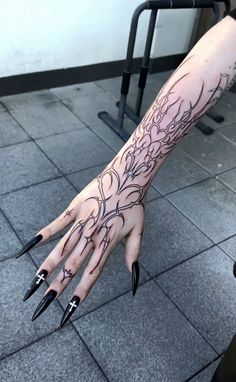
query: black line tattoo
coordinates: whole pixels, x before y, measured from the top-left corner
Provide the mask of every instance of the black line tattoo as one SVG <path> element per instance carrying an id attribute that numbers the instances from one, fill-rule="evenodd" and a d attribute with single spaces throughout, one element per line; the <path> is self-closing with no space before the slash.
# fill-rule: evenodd
<path id="1" fill-rule="evenodd" d="M 63 276 L 60 282 L 61 283 L 67 278 L 71 278 L 75 275 L 73 274 L 72 274 L 71 270 L 67 270 L 65 267 L 65 264 L 63 267 Z"/>
<path id="2" fill-rule="evenodd" d="M 179 68 L 192 58 L 191 55 L 178 67 L 160 91 L 155 100 L 134 132 L 129 146 L 123 150 L 122 154 L 116 156 L 113 160 L 96 178 L 98 186 L 99 195 L 88 197 L 84 203 L 95 202 L 96 206 L 86 219 L 81 220 L 75 224 L 66 241 L 61 254 L 62 256 L 66 245 L 75 232 L 81 237 L 84 229 L 89 227 L 90 233 L 86 238 L 86 242 L 82 252 L 90 243 L 94 244 L 93 235 L 99 236 L 99 243 L 100 253 L 96 264 L 90 272 L 91 275 L 99 265 L 103 256 L 112 245 L 112 230 L 116 226 L 117 231 L 121 230 L 125 223 L 124 212 L 138 206 L 144 209 L 145 198 L 149 186 L 156 172 L 157 164 L 173 150 L 180 138 L 187 134 L 190 128 L 194 124 L 205 114 L 206 110 L 215 105 L 222 95 L 232 82 L 233 73 L 220 73 L 216 87 L 208 90 L 203 79 L 199 91 L 195 100 L 183 99 L 179 96 L 178 86 L 192 74 L 188 72 L 178 78 L 167 91 L 167 87 Z M 112 197 L 113 206 L 109 202 Z M 233 67 L 236 71 L 236 61 Z M 104 192 L 104 183 L 107 187 Z M 88 210 L 92 206 L 88 204 Z"/>
<path id="3" fill-rule="evenodd" d="M 71 212 L 72 214 L 73 209 L 69 210 L 68 209 L 65 213 L 64 217 L 68 217 L 67 216 L 71 217 Z"/>

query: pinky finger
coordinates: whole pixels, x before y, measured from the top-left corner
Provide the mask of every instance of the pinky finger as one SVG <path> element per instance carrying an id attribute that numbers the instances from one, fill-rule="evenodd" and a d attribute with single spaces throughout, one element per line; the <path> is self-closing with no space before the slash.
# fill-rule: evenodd
<path id="1" fill-rule="evenodd" d="M 30 241 L 25 244 L 21 250 L 17 253 L 16 258 L 18 258 L 31 249 L 40 242 L 44 242 L 55 234 L 63 229 L 75 220 L 75 216 L 76 214 L 74 210 L 74 209 L 69 206 L 66 210 L 48 225 L 36 233 L 36 234 Z"/>

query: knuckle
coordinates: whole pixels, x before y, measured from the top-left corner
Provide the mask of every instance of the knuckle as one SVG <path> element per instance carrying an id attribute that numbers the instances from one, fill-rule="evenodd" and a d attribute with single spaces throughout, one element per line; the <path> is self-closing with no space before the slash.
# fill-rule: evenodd
<path id="1" fill-rule="evenodd" d="M 76 269 L 79 263 L 78 258 L 76 257 L 72 257 L 72 258 L 68 260 L 69 261 L 65 263 L 65 267 L 71 269 Z"/>

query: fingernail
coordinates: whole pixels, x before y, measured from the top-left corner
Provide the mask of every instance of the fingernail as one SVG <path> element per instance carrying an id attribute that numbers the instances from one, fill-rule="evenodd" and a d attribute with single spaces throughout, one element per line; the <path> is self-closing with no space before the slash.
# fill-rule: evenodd
<path id="1" fill-rule="evenodd" d="M 40 302 L 35 311 L 32 317 L 32 321 L 36 319 L 49 305 L 54 299 L 56 297 L 57 293 L 56 291 L 51 289 L 48 292 L 43 298 Z"/>
<path id="2" fill-rule="evenodd" d="M 233 268 L 233 273 L 236 278 L 236 263 L 235 261 Z"/>
<path id="3" fill-rule="evenodd" d="M 35 277 L 32 282 L 23 299 L 23 301 L 26 301 L 29 297 L 33 296 L 32 295 L 39 287 L 46 278 L 48 274 L 48 271 L 46 270 L 41 270 Z"/>
<path id="4" fill-rule="evenodd" d="M 36 245 L 36 244 L 42 240 L 43 236 L 40 234 L 38 235 L 37 235 L 31 239 L 28 243 L 24 245 L 22 249 L 17 253 L 16 258 L 19 258 L 21 256 Z"/>
<path id="5" fill-rule="evenodd" d="M 78 296 L 74 295 L 67 306 L 67 307 L 62 318 L 60 325 L 61 327 L 66 323 L 73 313 L 78 306 L 80 302 L 80 298 Z"/>
<path id="6" fill-rule="evenodd" d="M 135 294 L 138 286 L 139 280 L 139 265 L 138 261 L 135 261 L 132 265 L 132 287 L 133 297 Z"/>

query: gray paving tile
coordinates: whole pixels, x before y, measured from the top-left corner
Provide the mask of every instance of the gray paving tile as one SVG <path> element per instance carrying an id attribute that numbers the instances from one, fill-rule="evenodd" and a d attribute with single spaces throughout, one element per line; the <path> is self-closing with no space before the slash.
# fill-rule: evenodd
<path id="1" fill-rule="evenodd" d="M 49 179 L 60 175 L 60 173 L 57 169 L 39 149 L 33 142 L 25 142 L 20 144 L 6 147 L 0 149 L 0 176 L 1 180 L 0 187 L 0 194 L 12 191 L 16 189 Z"/>
<path id="2" fill-rule="evenodd" d="M 149 202 L 157 198 L 161 197 L 161 195 L 151 184 L 150 186 L 147 193 L 147 202 Z"/>
<path id="3" fill-rule="evenodd" d="M 120 99 L 120 90 L 121 88 L 122 76 L 117 76 L 119 77 L 116 77 L 95 81 L 95 84 L 100 88 L 107 92 L 111 93 L 112 94 L 118 99 Z M 132 74 L 130 81 L 130 89 L 132 85 L 137 86 L 138 80 L 138 75 L 136 74 Z"/>
<path id="4" fill-rule="evenodd" d="M 29 300 L 23 303 L 23 297 L 31 282 L 36 272 L 36 268 L 31 259 L 22 257 L 19 259 L 8 259 L 2 262 L 0 267 L 1 287 L 0 301 L 1 311 L 0 342 L 0 358 L 19 349 L 52 331 L 59 326 L 61 317 L 63 312 L 59 306 L 57 301 L 53 301 L 45 312 L 33 322 L 31 320 L 33 313 L 42 297 L 38 294 L 33 295 Z M 41 290 L 42 296 L 47 288 L 44 284 Z"/>
<path id="5" fill-rule="evenodd" d="M 1 102 L 2 98 L 1 96 L 0 98 L 0 112 L 1 114 L 6 112 L 6 109 Z"/>
<path id="6" fill-rule="evenodd" d="M 67 177 L 70 181 L 75 186 L 78 191 L 82 191 L 88 184 L 91 181 L 104 169 L 109 162 L 92 168 L 91 168 L 83 170 L 80 171 L 69 175 L 67 175 Z M 154 187 L 150 186 L 147 195 L 147 202 L 161 196 L 159 192 L 154 189 Z"/>
<path id="7" fill-rule="evenodd" d="M 123 296 L 74 322 L 79 332 L 95 356 L 108 378 L 113 382 L 134 382 L 138 381 L 147 382 L 170 382 L 183 381 L 215 357 L 215 353 L 169 300 L 152 281 L 150 281 L 139 288 L 139 293 L 134 298 L 129 293 Z"/>
<path id="8" fill-rule="evenodd" d="M 156 189 L 160 191 L 164 195 L 185 187 L 210 177 L 211 175 L 207 172 L 184 153 L 180 149 L 176 148 L 169 156 L 159 170 L 154 178 L 152 183 Z"/>
<path id="9" fill-rule="evenodd" d="M 218 179 L 222 182 L 228 187 L 234 191 L 236 192 L 236 169 L 231 169 L 233 170 L 230 170 L 217 176 L 216 178 Z"/>
<path id="10" fill-rule="evenodd" d="M 47 103 L 33 104 L 23 106 L 19 108 L 13 109 L 11 113 L 13 114 L 16 119 L 32 138 L 37 138 L 44 137 L 63 132 L 66 132 L 78 129 L 86 126 L 60 102 L 45 102 Z"/>
<path id="11" fill-rule="evenodd" d="M 236 261 L 236 236 L 234 236 L 229 239 L 219 244 L 218 246 L 228 254 L 232 259 Z"/>
<path id="12" fill-rule="evenodd" d="M 216 105 L 211 109 L 224 117 L 224 121 L 220 124 L 217 123 L 213 121 L 212 120 L 213 124 L 220 126 L 224 125 L 225 126 L 236 122 L 236 115 L 235 106 L 230 103 L 225 101 L 226 99 L 227 98 L 221 99 L 220 99 Z"/>
<path id="13" fill-rule="evenodd" d="M 1 197 L 0 200 L 0 206 L 6 215 L 16 231 L 25 243 L 29 241 L 38 231 L 50 223 L 64 211 L 72 200 L 77 194 L 73 187 L 63 178 L 60 178 L 14 192 Z"/>
<path id="14" fill-rule="evenodd" d="M 201 251 L 211 246 L 212 242 L 207 238 L 169 203 L 165 200 L 161 198 L 151 202 L 147 206 L 146 211 L 144 231 L 142 242 L 141 254 L 140 261 L 147 271 L 153 276 L 171 267 Z"/>
<path id="15" fill-rule="evenodd" d="M 3 112 L 5 113 L 0 113 L 0 147 L 2 147 L 13 144 L 19 143 L 24 141 L 28 141 L 30 139 L 26 133 L 24 131 L 7 112 Z"/>
<path id="16" fill-rule="evenodd" d="M 223 97 L 222 97 L 215 106 L 208 111 L 209 113 L 212 112 L 224 117 L 224 121 L 220 122 L 217 122 L 213 119 L 212 119 L 206 112 L 202 118 L 201 116 L 201 121 L 205 123 L 209 126 L 214 130 L 217 130 L 226 126 L 233 123 L 235 120 L 235 110 L 224 101 Z"/>
<path id="17" fill-rule="evenodd" d="M 156 73 L 154 73 L 149 77 L 152 77 L 154 80 L 156 76 L 159 80 L 161 80 L 165 83 L 170 77 L 175 70 L 176 69 L 171 69 L 173 70 L 164 71 Z"/>
<path id="18" fill-rule="evenodd" d="M 230 142 L 221 135 L 214 131 L 214 134 L 209 136 L 200 135 L 196 135 L 193 137 L 189 137 L 188 139 L 182 140 L 179 147 L 184 151 L 194 160 L 198 163 L 208 171 L 214 175 L 233 168 L 236 167 L 236 149 L 235 145 Z"/>
<path id="19" fill-rule="evenodd" d="M 222 136 L 226 138 L 231 141 L 231 142 L 236 143 L 236 132 L 235 134 L 236 127 L 236 123 L 232 124 L 229 125 L 225 126 L 224 126 L 218 129 L 218 133 Z"/>
<path id="20" fill-rule="evenodd" d="M 101 111 L 106 111 L 111 114 L 114 118 L 117 118 L 118 112 L 116 105 L 117 99 L 112 94 L 104 92 L 105 93 L 99 93 L 99 96 L 95 97 L 90 96 L 78 97 L 80 98 L 71 97 L 65 98 L 63 101 L 71 111 L 73 111 L 82 121 L 88 125 L 92 125 L 96 124 L 99 119 L 97 113 Z"/>
<path id="21" fill-rule="evenodd" d="M 236 94 L 231 91 L 226 91 L 228 92 L 225 92 L 223 96 L 221 98 L 222 102 L 223 102 L 229 106 L 233 107 L 235 111 L 236 103 Z"/>
<path id="22" fill-rule="evenodd" d="M 39 90 L 41 91 L 36 91 L 19 94 L 1 97 L 1 102 L 10 110 L 21 107 L 25 108 L 27 104 L 28 105 L 37 104 L 41 104 L 47 102 L 57 100 L 57 97 L 52 93 L 48 90 Z"/>
<path id="23" fill-rule="evenodd" d="M 123 246 L 119 244 L 109 257 L 99 278 L 96 282 L 86 299 L 76 310 L 71 318 L 73 320 L 93 310 L 124 293 L 130 291 L 131 295 L 132 283 L 132 277 L 125 264 L 124 256 L 125 250 Z M 90 256 L 89 256 L 85 263 L 73 279 L 64 290 L 59 299 L 65 310 L 73 294 L 74 290 L 79 282 L 85 267 L 89 260 Z M 55 247 L 57 242 L 56 240 L 30 251 L 34 259 L 39 267 Z M 48 279 L 49 284 L 52 282 L 61 270 L 65 261 L 58 265 Z M 145 271 L 140 267 L 140 285 L 145 281 L 149 279 L 149 277 Z M 136 293 L 136 296 L 139 292 L 139 288 Z"/>
<path id="24" fill-rule="evenodd" d="M 226 239 L 236 233 L 236 196 L 234 192 L 215 179 L 210 179 L 176 192 L 166 197 L 177 207 L 177 208 L 195 224 L 212 240 L 217 243 Z"/>
<path id="25" fill-rule="evenodd" d="M 10 257 L 16 254 L 16 252 L 20 246 L 21 244 L 19 240 L 7 221 L 3 214 L 0 211 L 0 239 L 1 237 L 0 244 L 0 260 Z"/>
<path id="26" fill-rule="evenodd" d="M 38 139 L 37 142 L 42 149 L 58 167 L 63 173 L 68 173 L 91 167 L 111 160 L 115 156 L 114 152 L 93 133 L 87 128 L 76 131 L 68 132 L 45 138 Z"/>
<path id="27" fill-rule="evenodd" d="M 235 333 L 235 315 L 236 303 L 235 299 L 236 285 L 232 270 L 233 266 L 233 261 L 223 252 L 219 248 L 214 247 L 193 258 L 160 276 L 156 279 L 158 283 L 172 299 L 194 325 L 216 350 L 220 354 L 225 351 L 232 337 Z"/>
<path id="28" fill-rule="evenodd" d="M 220 357 L 218 360 L 214 362 L 200 373 L 197 376 L 190 380 L 192 382 L 211 382 L 213 375 L 221 359 Z"/>
<path id="29" fill-rule="evenodd" d="M 76 97 L 90 96 L 94 97 L 96 94 L 99 95 L 99 93 L 104 93 L 104 89 L 98 86 L 93 82 L 86 82 L 88 83 L 76 84 L 67 86 L 51 88 L 50 91 L 60 99 L 63 100 L 66 98 L 71 97 L 69 98 L 73 97 L 78 98 Z"/>
<path id="30" fill-rule="evenodd" d="M 56 332 L 5 359 L 1 362 L 0 375 L 1 382 L 37 382 L 43 380 L 50 382 L 57 381 L 66 382 L 69 380 L 72 382 L 105 382 L 106 380 L 102 373 L 84 345 L 72 327 L 63 328 Z"/>
<path id="31" fill-rule="evenodd" d="M 110 127 L 105 124 L 101 119 L 98 119 L 98 120 L 95 125 L 91 125 L 89 126 L 92 131 L 111 147 L 116 153 L 120 151 L 120 149 L 124 146 L 125 142 L 116 134 L 112 131 Z"/>

